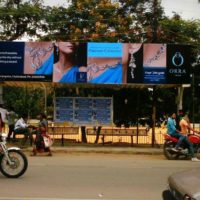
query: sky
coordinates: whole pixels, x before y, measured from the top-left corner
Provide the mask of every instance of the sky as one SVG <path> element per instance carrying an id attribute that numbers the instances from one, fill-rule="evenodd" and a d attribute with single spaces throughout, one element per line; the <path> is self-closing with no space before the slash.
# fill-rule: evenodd
<path id="1" fill-rule="evenodd" d="M 187 20 L 191 20 L 200 19 L 200 3 L 198 3 L 198 0 L 162 0 L 161 4 L 164 8 L 165 14 L 169 17 L 173 16 L 173 12 L 175 12 L 179 14 L 183 19 Z M 67 5 L 66 0 L 43 0 L 45 4 L 45 5 L 52 6 L 59 6 L 57 5 L 63 6 Z"/>

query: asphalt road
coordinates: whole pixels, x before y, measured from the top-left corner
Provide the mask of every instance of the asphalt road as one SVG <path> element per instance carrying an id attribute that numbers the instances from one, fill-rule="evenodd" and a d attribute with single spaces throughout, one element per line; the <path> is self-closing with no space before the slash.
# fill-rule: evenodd
<path id="1" fill-rule="evenodd" d="M 0 200 L 38 200 L 83 199 L 117 199 L 124 200 L 128 199 L 135 200 L 161 200 L 163 191 L 167 189 L 167 177 L 172 173 L 196 167 L 200 167 L 200 162 L 182 161 L 171 161 L 167 160 L 161 155 L 139 155 L 105 154 L 93 154 L 79 153 L 57 154 L 55 153 L 53 157 L 40 156 L 32 157 L 28 156 L 29 162 L 29 166 L 27 171 L 21 178 L 15 179 L 9 179 L 0 174 Z"/>

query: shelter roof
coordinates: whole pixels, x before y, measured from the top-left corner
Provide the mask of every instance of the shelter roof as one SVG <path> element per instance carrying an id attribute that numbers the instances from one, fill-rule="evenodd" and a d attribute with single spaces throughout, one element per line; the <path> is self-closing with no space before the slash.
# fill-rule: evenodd
<path id="1" fill-rule="evenodd" d="M 113 84 L 67 84 L 48 82 L 44 82 L 26 81 L 2 81 L 1 83 L 0 81 L 0 85 L 4 86 L 17 87 L 25 87 L 38 88 L 51 87 L 60 88 L 64 87 L 71 88 L 75 87 L 90 88 L 111 88 L 115 89 L 128 88 L 136 88 L 140 89 L 149 88 L 153 88 L 155 85 L 157 89 L 158 88 L 167 88 L 178 87 L 182 85 L 180 84 L 123 84 L 119 85 Z M 188 86 L 190 86 L 189 84 Z"/>

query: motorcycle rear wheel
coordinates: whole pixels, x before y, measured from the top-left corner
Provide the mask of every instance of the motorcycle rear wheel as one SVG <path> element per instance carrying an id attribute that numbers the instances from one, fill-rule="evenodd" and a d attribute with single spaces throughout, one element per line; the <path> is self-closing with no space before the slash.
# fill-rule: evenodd
<path id="1" fill-rule="evenodd" d="M 10 165 L 6 156 L 4 155 L 1 156 L 0 161 L 0 170 L 4 176 L 5 176 L 9 178 L 17 178 L 23 175 L 27 169 L 28 165 L 28 161 L 24 153 L 18 150 L 16 150 L 12 149 L 14 150 L 9 150 L 8 153 L 9 157 L 12 162 L 12 164 Z"/>
<path id="2" fill-rule="evenodd" d="M 199 160 L 200 158 L 200 149 L 199 145 L 197 149 L 196 156 Z"/>
<path id="3" fill-rule="evenodd" d="M 169 141 L 165 141 L 163 148 L 163 152 L 165 157 L 169 160 L 174 160 L 178 159 L 179 155 L 175 152 L 174 153 L 171 149 L 175 147 L 175 144 L 173 142 Z"/>

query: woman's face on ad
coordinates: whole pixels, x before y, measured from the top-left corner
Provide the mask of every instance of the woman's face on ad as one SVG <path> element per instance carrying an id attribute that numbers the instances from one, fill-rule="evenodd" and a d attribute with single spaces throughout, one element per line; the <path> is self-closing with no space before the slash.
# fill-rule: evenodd
<path id="1" fill-rule="evenodd" d="M 76 48 L 76 44 L 75 43 L 67 42 L 58 42 L 58 46 L 60 51 L 66 54 L 69 54 L 74 53 L 74 52 Z"/>

